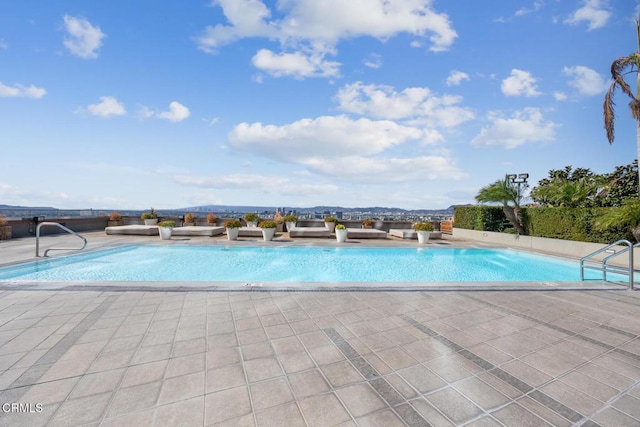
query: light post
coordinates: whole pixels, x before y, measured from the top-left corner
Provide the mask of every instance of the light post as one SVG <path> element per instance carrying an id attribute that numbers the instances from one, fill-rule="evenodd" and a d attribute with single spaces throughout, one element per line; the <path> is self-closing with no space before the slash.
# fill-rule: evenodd
<path id="1" fill-rule="evenodd" d="M 528 177 L 529 179 L 529 173 L 522 173 L 520 174 L 509 174 L 506 176 L 511 184 L 517 184 L 517 205 L 519 206 L 521 198 L 521 186 L 523 183 L 526 188 Z"/>

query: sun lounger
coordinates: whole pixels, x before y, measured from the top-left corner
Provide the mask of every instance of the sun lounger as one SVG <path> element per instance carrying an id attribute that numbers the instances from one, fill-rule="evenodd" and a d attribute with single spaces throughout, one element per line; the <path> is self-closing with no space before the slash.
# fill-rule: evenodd
<path id="1" fill-rule="evenodd" d="M 330 230 L 325 227 L 295 227 L 288 231 L 291 238 L 296 237 L 324 237 L 328 238 L 332 236 Z"/>
<path id="2" fill-rule="evenodd" d="M 105 233 L 108 235 L 132 235 L 155 236 L 159 234 L 157 226 L 135 225 L 126 225 L 122 226 L 105 227 Z M 172 236 L 214 236 L 222 234 L 224 230 L 224 227 L 203 226 L 187 226 L 185 227 L 174 227 L 172 231 Z"/>
<path id="3" fill-rule="evenodd" d="M 417 233 L 412 229 L 389 229 L 389 235 L 400 238 L 409 240 L 413 239 L 417 239 Z M 434 231 L 430 233 L 430 239 L 441 239 L 443 234 L 439 231 Z"/>
<path id="4" fill-rule="evenodd" d="M 238 236 L 241 237 L 261 237 L 263 236 L 262 232 L 262 228 L 256 227 L 240 227 L 239 229 Z"/>
<path id="5" fill-rule="evenodd" d="M 185 226 L 183 227 L 177 227 L 173 228 L 172 235 L 175 236 L 208 236 L 210 237 L 220 235 L 224 232 L 225 228 L 217 226 Z"/>
<path id="6" fill-rule="evenodd" d="M 350 239 L 386 239 L 387 235 L 385 231 L 380 230 L 371 228 L 370 229 L 354 228 L 347 228 L 347 237 Z"/>
<path id="7" fill-rule="evenodd" d="M 134 225 L 124 225 L 122 226 L 113 226 L 104 228 L 107 235 L 138 235 L 155 236 L 159 235 L 158 226 Z"/>

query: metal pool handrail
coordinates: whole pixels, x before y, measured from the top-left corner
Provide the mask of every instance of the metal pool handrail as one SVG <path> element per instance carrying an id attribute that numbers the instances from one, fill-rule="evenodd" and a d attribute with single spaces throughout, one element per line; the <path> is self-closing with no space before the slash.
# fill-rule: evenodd
<path id="1" fill-rule="evenodd" d="M 606 281 L 606 275 L 608 270 L 619 274 L 627 274 L 629 277 L 629 287 L 632 291 L 634 288 L 634 271 L 633 248 L 639 244 L 633 245 L 629 240 L 619 240 L 585 256 L 580 259 L 580 269 L 581 281 L 584 281 L 584 269 L 587 268 L 602 271 L 603 275 L 603 280 Z M 585 261 L 587 261 L 594 256 L 606 251 L 610 253 L 613 247 L 624 243 L 626 247 L 619 251 L 613 250 L 613 253 L 603 258 L 600 265 L 585 265 Z M 611 259 L 627 252 L 629 253 L 628 258 L 629 263 L 627 268 L 609 265 L 606 263 Z"/>
<path id="2" fill-rule="evenodd" d="M 48 252 L 52 250 L 81 250 L 85 248 L 87 244 L 86 238 L 59 223 L 55 222 L 42 222 L 37 225 L 36 230 L 36 257 L 40 257 L 39 252 L 39 247 L 40 231 L 41 227 L 46 226 L 54 226 L 60 228 L 65 231 L 80 238 L 83 242 L 82 247 L 78 248 L 50 248 L 45 250 L 43 256 L 47 257 Z"/>

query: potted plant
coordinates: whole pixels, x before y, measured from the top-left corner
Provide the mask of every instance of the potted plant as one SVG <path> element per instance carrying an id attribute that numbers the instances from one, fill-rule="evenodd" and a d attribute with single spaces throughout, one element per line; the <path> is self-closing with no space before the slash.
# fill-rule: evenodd
<path id="1" fill-rule="evenodd" d="M 171 238 L 172 232 L 173 227 L 175 227 L 175 221 L 162 221 L 157 224 L 158 226 L 159 234 L 161 239 L 164 240 L 168 240 Z"/>
<path id="2" fill-rule="evenodd" d="M 239 231 L 239 229 L 242 225 L 241 221 L 237 219 L 231 219 L 224 222 L 224 226 L 226 229 L 227 236 L 228 240 L 237 240 Z"/>
<path id="3" fill-rule="evenodd" d="M 298 219 L 297 216 L 290 214 L 283 216 L 283 221 L 285 222 L 287 230 L 288 231 L 290 232 L 296 225 Z"/>
<path id="4" fill-rule="evenodd" d="M 281 212 L 276 212 L 274 215 L 274 219 L 273 219 L 277 226 L 276 228 L 277 232 L 283 232 L 283 226 L 284 222 L 280 213 Z"/>
<path id="5" fill-rule="evenodd" d="M 184 218 L 184 226 L 195 226 L 196 224 L 196 218 L 194 214 L 192 213 L 187 213 Z"/>
<path id="6" fill-rule="evenodd" d="M 348 232 L 347 228 L 342 224 L 337 224 L 335 227 L 336 240 L 340 243 L 345 242 L 347 238 Z"/>
<path id="7" fill-rule="evenodd" d="M 12 226 L 7 225 L 7 222 L 4 216 L 0 215 L 0 240 L 8 240 L 12 238 Z"/>
<path id="8" fill-rule="evenodd" d="M 123 222 L 121 214 L 119 212 L 113 211 L 110 215 L 108 222 L 108 226 L 122 226 Z"/>
<path id="9" fill-rule="evenodd" d="M 371 229 L 373 225 L 373 221 L 370 219 L 364 219 L 362 223 L 362 228 L 367 229 Z"/>
<path id="10" fill-rule="evenodd" d="M 208 213 L 206 219 L 208 224 L 212 226 L 218 225 L 217 224 L 217 218 L 215 214 L 213 213 Z"/>
<path id="11" fill-rule="evenodd" d="M 430 232 L 433 231 L 433 225 L 428 222 L 421 222 L 414 224 L 413 228 L 417 234 L 419 244 L 426 244 L 428 241 L 430 236 Z"/>
<path id="12" fill-rule="evenodd" d="M 271 241 L 273 238 L 275 234 L 277 226 L 276 222 L 271 220 L 264 220 L 259 223 L 259 227 L 262 228 L 263 239 L 266 241 Z"/>
<path id="13" fill-rule="evenodd" d="M 326 228 L 330 230 L 330 232 L 334 232 L 335 227 L 337 222 L 338 222 L 336 218 L 331 216 L 329 216 L 324 218 L 324 223 Z"/>
<path id="14" fill-rule="evenodd" d="M 156 212 L 152 207 L 149 212 L 146 212 L 141 215 L 141 219 L 144 220 L 144 224 L 147 225 L 156 225 L 158 222 L 158 216 Z"/>
<path id="15" fill-rule="evenodd" d="M 260 222 L 260 219 L 257 213 L 248 213 L 244 215 L 244 219 L 247 224 L 248 227 L 257 227 L 258 222 Z"/>

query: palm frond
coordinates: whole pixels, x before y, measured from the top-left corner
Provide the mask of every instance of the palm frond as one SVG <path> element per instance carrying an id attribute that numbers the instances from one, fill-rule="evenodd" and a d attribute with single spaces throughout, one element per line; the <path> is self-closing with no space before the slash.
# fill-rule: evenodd
<path id="1" fill-rule="evenodd" d="M 628 84 L 624 79 L 624 70 L 629 66 L 637 65 L 635 62 L 635 57 L 631 56 L 626 57 L 621 57 L 614 60 L 611 66 L 611 76 L 615 84 L 619 86 L 622 91 L 628 96 L 633 99 L 635 99 L 635 97 L 630 86 Z"/>
<path id="2" fill-rule="evenodd" d="M 614 141 L 614 125 L 615 113 L 614 109 L 615 105 L 613 98 L 616 86 L 615 82 L 610 85 L 610 86 L 605 96 L 604 101 L 603 107 L 604 115 L 604 125 L 606 132 L 608 141 L 611 145 Z"/>

